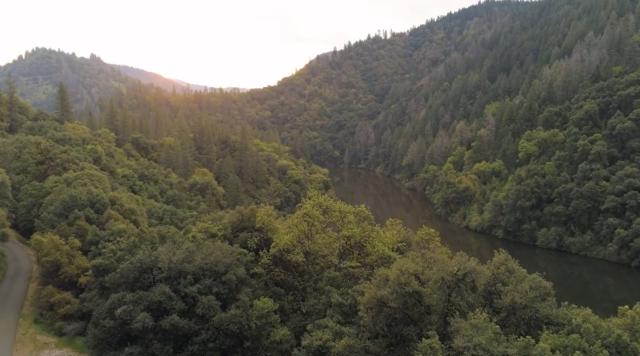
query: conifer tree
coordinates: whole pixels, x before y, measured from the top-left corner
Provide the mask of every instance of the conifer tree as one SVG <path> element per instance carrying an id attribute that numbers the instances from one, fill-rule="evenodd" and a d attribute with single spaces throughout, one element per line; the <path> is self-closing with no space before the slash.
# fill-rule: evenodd
<path id="1" fill-rule="evenodd" d="M 58 122 L 62 123 L 67 122 L 72 120 L 72 109 L 68 92 L 64 84 L 60 82 L 58 87 L 57 100 L 57 105 L 56 118 Z"/>
<path id="2" fill-rule="evenodd" d="M 110 100 L 106 111 L 106 115 L 104 119 L 104 123 L 105 127 L 113 132 L 116 136 L 120 136 L 120 127 L 121 127 L 115 105 L 113 101 L 114 100 Z"/>
<path id="3" fill-rule="evenodd" d="M 17 106 L 17 102 L 16 85 L 10 73 L 6 81 L 7 91 L 7 100 L 8 98 L 7 107 L 7 114 L 8 122 L 7 131 L 10 133 L 15 133 L 17 130 Z"/>

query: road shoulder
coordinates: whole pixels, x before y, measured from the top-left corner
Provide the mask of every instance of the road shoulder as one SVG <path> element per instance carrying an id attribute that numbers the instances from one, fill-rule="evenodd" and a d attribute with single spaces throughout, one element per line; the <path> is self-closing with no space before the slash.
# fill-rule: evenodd
<path id="1" fill-rule="evenodd" d="M 34 262 L 27 295 L 25 299 L 18 324 L 15 343 L 14 356 L 76 356 L 87 355 L 84 351 L 84 342 L 80 339 L 60 338 L 50 333 L 36 321 L 36 316 L 34 303 L 35 297 L 38 287 L 38 268 L 35 257 L 31 249 L 27 249 L 33 262 Z"/>

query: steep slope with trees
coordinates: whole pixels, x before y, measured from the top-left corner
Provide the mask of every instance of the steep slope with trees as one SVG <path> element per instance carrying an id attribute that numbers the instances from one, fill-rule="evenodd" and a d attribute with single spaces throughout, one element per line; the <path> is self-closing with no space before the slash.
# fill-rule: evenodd
<path id="1" fill-rule="evenodd" d="M 244 171 L 252 170 L 252 177 L 238 176 L 235 171 L 221 171 L 220 176 L 199 164 L 183 176 L 177 175 L 163 159 L 162 145 L 148 139 L 137 149 L 130 143 L 117 147 L 115 136 L 107 130 L 93 131 L 61 114 L 53 116 L 34 110 L 19 99 L 6 94 L 0 94 L 0 146 L 0 213 L 2 228 L 11 226 L 27 238 L 38 255 L 43 286 L 37 300 L 42 319 L 59 332 L 71 334 L 82 333 L 91 310 L 91 300 L 85 298 L 93 293 L 96 281 L 122 258 L 149 243 L 156 244 L 162 241 L 196 239 L 200 236 L 225 234 L 217 225 L 208 224 L 223 211 L 240 205 L 267 204 L 283 211 L 291 211 L 309 190 L 325 191 L 328 186 L 326 171 L 293 158 L 284 147 L 247 136 L 240 139 L 228 130 L 225 143 L 234 150 L 227 155 Z M 220 157 L 206 156 L 202 159 L 216 164 Z M 60 100 L 59 114 L 65 112 L 66 100 Z M 14 132 L 9 132 L 9 121 L 15 121 Z M 57 95 L 64 99 L 64 86 Z M 226 185 L 226 178 L 235 183 Z"/>
<path id="2" fill-rule="evenodd" d="M 244 93 L 207 92 L 176 95 L 136 84 L 96 100 L 95 115 L 80 115 L 90 127 L 107 127 L 117 135 L 119 145 L 128 142 L 144 151 L 151 145 L 161 150 L 154 157 L 181 175 L 189 174 L 197 164 L 221 171 L 230 171 L 247 181 L 266 188 L 270 183 L 257 181 L 228 158 L 204 163 L 203 156 L 226 157 L 238 151 L 236 143 L 224 143 L 228 128 L 266 141 L 287 144 L 295 154 L 322 163 L 342 163 L 365 167 L 398 177 L 425 191 L 443 216 L 473 229 L 534 244 L 640 266 L 640 238 L 634 199 L 640 192 L 633 180 L 636 159 L 634 129 L 640 97 L 636 73 L 640 67 L 640 3 L 636 0 L 561 0 L 557 1 L 488 1 L 427 23 L 405 33 L 382 33 L 318 57 L 301 70 L 273 87 Z M 234 175 L 222 179 L 228 192 L 240 190 Z M 217 122 L 216 134 L 202 137 Z M 216 153 L 210 147 L 223 147 Z"/>
<path id="3" fill-rule="evenodd" d="M 137 83 L 141 83 L 154 86 L 167 91 L 187 92 L 193 90 L 205 90 L 205 87 L 194 85 L 179 81 L 165 78 L 157 74 L 126 66 L 113 65 L 104 62 L 97 56 L 92 54 L 89 58 L 78 57 L 74 54 L 68 54 L 61 51 L 42 48 L 35 48 L 20 56 L 12 62 L 0 67 L 0 87 L 4 87 L 7 80 L 12 79 L 20 96 L 37 108 L 51 112 L 57 107 L 55 100 L 58 86 L 61 82 L 66 86 L 70 93 L 71 102 L 78 111 L 95 112 L 100 99 L 107 98 L 117 92 L 122 91 Z"/>
<path id="4" fill-rule="evenodd" d="M 57 334 L 85 336 L 92 355 L 150 354 L 299 355 L 547 355 L 564 354 L 631 355 L 640 353 L 640 306 L 620 308 L 616 316 L 604 320 L 588 309 L 556 303 L 553 287 L 540 276 L 529 274 L 503 251 L 484 264 L 461 253 L 454 254 L 441 244 L 436 232 L 426 227 L 414 233 L 394 219 L 380 225 L 366 208 L 347 205 L 324 193 L 329 187 L 325 170 L 292 156 L 265 120 L 264 93 L 195 93 L 176 95 L 140 86 L 99 103 L 105 107 L 101 116 L 83 117 L 71 109 L 64 85 L 58 86 L 55 115 L 37 111 L 19 99 L 14 89 L 0 95 L 0 208 L 5 222 L 26 237 L 37 255 L 41 284 L 36 296 L 38 319 Z M 623 76 L 608 89 L 593 93 L 624 93 L 634 76 Z M 543 155 L 537 144 L 523 145 L 526 156 L 534 161 Z M 616 122 L 628 126 L 629 110 L 622 110 Z M 600 105 L 619 105 L 617 101 L 593 99 Z M 74 120 L 94 122 L 94 130 Z"/>
<path id="5" fill-rule="evenodd" d="M 640 4 L 634 0 L 565 0 L 557 1 L 489 1 L 433 21 L 405 33 L 383 33 L 323 55 L 275 87 L 251 93 L 259 108 L 257 127 L 278 132 L 280 138 L 296 152 L 319 162 L 340 162 L 380 171 L 404 180 L 427 193 L 442 215 L 465 226 L 511 239 L 640 266 L 640 235 L 636 229 L 638 212 L 633 202 L 640 191 L 633 181 L 636 160 L 635 143 L 636 118 L 640 97 L 637 71 L 640 67 Z"/>
<path id="6" fill-rule="evenodd" d="M 320 192 L 327 187 L 323 171 L 294 159 L 276 145 L 253 141 L 260 158 L 279 168 L 266 172 L 292 192 L 314 190 L 289 214 L 281 213 L 289 208 L 269 199 L 256 198 L 231 209 L 214 173 L 201 166 L 184 178 L 165 166 L 154 162 L 157 146 L 123 142 L 118 146 L 116 136 L 106 129 L 93 131 L 74 121 L 62 121 L 32 109 L 16 98 L 17 132 L 0 134 L 0 163 L 8 221 L 28 239 L 38 258 L 41 284 L 35 299 L 39 320 L 61 335 L 85 335 L 92 355 L 139 354 L 200 354 L 311 355 L 321 354 L 352 355 L 514 354 L 551 355 L 555 353 L 616 354 L 624 355 L 640 353 L 640 335 L 636 329 L 640 308 L 622 307 L 617 316 L 604 320 L 585 309 L 556 303 L 552 286 L 537 275 L 529 275 L 506 253 L 499 253 L 486 264 L 444 248 L 435 232 L 427 228 L 414 233 L 395 220 L 379 226 L 366 208 L 350 206 Z M 1 119 L 6 121 L 8 98 L 0 94 Z M 257 161 L 238 161 L 253 166 Z"/>
<path id="7" fill-rule="evenodd" d="M 640 63 L 640 39 L 637 22 L 640 11 L 636 0 L 562 0 L 529 2 L 513 1 L 489 1 L 427 23 L 406 33 L 381 33 L 369 39 L 346 45 L 344 49 L 321 55 L 296 74 L 283 80 L 275 87 L 254 93 L 264 105 L 264 112 L 271 122 L 284 131 L 283 137 L 287 143 L 319 160 L 332 158 L 397 174 L 416 175 L 428 163 L 443 164 L 456 146 L 469 144 L 475 130 L 502 130 L 512 138 L 496 137 L 497 145 L 511 147 L 533 122 L 538 110 L 571 100 L 582 88 L 623 73 L 632 73 Z M 518 98 L 529 101 L 529 117 L 513 117 L 521 126 L 494 128 L 486 112 L 494 102 Z M 305 135 L 325 144 L 306 144 Z"/>

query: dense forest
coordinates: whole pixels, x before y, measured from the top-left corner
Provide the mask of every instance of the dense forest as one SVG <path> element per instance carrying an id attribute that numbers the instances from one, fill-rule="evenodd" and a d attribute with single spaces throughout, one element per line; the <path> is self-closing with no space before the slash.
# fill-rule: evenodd
<path id="1" fill-rule="evenodd" d="M 444 217 L 475 230 L 542 246 L 592 256 L 640 267 L 640 223 L 636 201 L 640 188 L 635 179 L 638 162 L 636 136 L 640 93 L 638 86 L 640 63 L 640 4 L 635 0 L 565 0 L 557 1 L 488 1 L 427 23 L 405 33 L 384 32 L 319 56 L 298 72 L 272 87 L 246 92 L 202 91 L 180 95 L 134 83 L 98 100 L 90 113 L 81 117 L 91 128 L 108 127 L 124 142 L 137 135 L 155 139 L 160 146 L 182 145 L 172 167 L 182 175 L 190 173 L 196 163 L 190 152 L 211 145 L 201 136 L 211 122 L 245 130 L 264 141 L 286 144 L 295 155 L 323 164 L 342 164 L 363 167 L 397 177 L 425 193 Z M 166 138 L 180 136 L 176 142 Z"/>
<path id="2" fill-rule="evenodd" d="M 13 229 L 26 238 L 38 257 L 40 284 L 36 298 L 38 321 L 59 335 L 83 335 L 93 355 L 281 355 L 640 355 L 640 305 L 620 308 L 617 315 L 604 319 L 585 308 L 556 302 L 552 285 L 536 274 L 529 274 L 503 251 L 486 263 L 448 250 L 428 226 L 413 232 L 394 219 L 378 224 L 366 208 L 347 205 L 333 197 L 326 170 L 308 162 L 354 165 L 394 176 L 426 194 L 440 214 L 461 225 L 501 237 L 640 266 L 640 5 L 637 0 L 549 0 L 545 1 L 488 1 L 429 22 L 405 33 L 383 32 L 320 56 L 276 86 L 247 92 L 205 91 L 170 91 L 128 79 L 126 85 L 110 85 L 113 67 L 105 73 L 99 58 L 80 59 L 54 51 L 37 50 L 12 64 L 21 70 L 3 78 L 0 110 L 0 238 Z M 64 63 L 66 79 L 44 75 L 41 83 L 24 79 L 41 70 L 47 74 L 49 63 Z M 46 102 L 48 111 L 37 110 L 21 99 Z M 19 98 L 26 82 L 38 96 Z M 84 82 L 109 86 L 87 92 Z"/>
<path id="3" fill-rule="evenodd" d="M 320 56 L 294 75 L 284 79 L 276 86 L 246 93 L 191 93 L 189 102 L 167 107 L 166 93 L 128 92 L 124 100 L 115 95 L 115 106 L 127 111 L 127 100 L 147 103 L 143 112 L 122 124 L 121 131 L 163 137 L 162 126 L 150 127 L 179 116 L 184 136 L 199 133 L 197 120 L 248 124 L 260 138 L 290 146 L 295 154 L 317 162 L 358 166 L 393 175 L 425 193 L 443 216 L 472 229 L 549 248 L 597 257 L 640 267 L 640 223 L 636 201 L 640 191 L 637 181 L 637 122 L 640 97 L 638 82 L 640 63 L 640 4 L 633 0 L 564 0 L 560 1 L 489 1 L 429 22 L 406 33 L 381 33 Z"/>
<path id="4" fill-rule="evenodd" d="M 405 33 L 384 33 L 320 56 L 298 73 L 275 86 L 253 94 L 264 117 L 257 126 L 278 130 L 282 141 L 300 154 L 320 162 L 335 161 L 376 170 L 401 178 L 426 193 L 443 216 L 473 229 L 533 244 L 640 266 L 640 238 L 637 201 L 637 125 L 640 95 L 637 71 L 640 63 L 640 6 L 637 0 L 565 0 L 526 2 L 487 2 L 431 22 Z"/>
<path id="5" fill-rule="evenodd" d="M 26 52 L 10 63 L 0 67 L 0 88 L 7 90 L 4 86 L 9 79 L 14 80 L 18 92 L 22 98 L 28 101 L 36 108 L 43 110 L 53 111 L 56 107 L 55 99 L 58 85 L 61 81 L 69 89 L 71 102 L 78 111 L 87 112 L 95 111 L 99 100 L 119 92 L 125 91 L 139 82 L 155 86 L 167 91 L 186 92 L 194 90 L 204 90 L 208 88 L 166 78 L 157 74 L 131 67 L 106 63 L 100 58 L 93 54 L 88 58 L 79 57 L 74 54 L 68 54 L 61 51 L 43 48 L 36 48 Z"/>
<path id="6" fill-rule="evenodd" d="M 165 151 L 165 143 L 136 134 L 125 139 L 106 129 L 93 130 L 72 119 L 67 91 L 60 85 L 55 116 L 34 110 L 11 92 L 0 94 L 0 146 L 0 205 L 5 224 L 27 237 L 38 258 L 40 283 L 36 296 L 38 319 L 60 335 L 85 335 L 90 352 L 97 355 L 240 355 L 244 354 L 347 355 L 510 355 L 599 354 L 627 355 L 640 353 L 640 306 L 621 308 L 616 316 L 604 320 L 587 309 L 556 302 L 552 285 L 537 275 L 528 274 L 513 258 L 500 251 L 486 265 L 461 253 L 454 254 L 441 244 L 436 232 L 426 227 L 414 233 L 393 219 L 380 226 L 365 207 L 352 207 L 331 197 L 325 171 L 291 156 L 285 147 L 253 138 L 251 131 L 216 122 L 209 131 L 214 151 L 192 150 L 193 173 L 185 175 Z M 245 189 L 238 193 L 239 201 L 230 202 L 223 175 L 233 175 Z M 234 158 L 235 170 L 216 164 L 230 154 Z M 267 180 L 278 187 L 267 194 L 256 180 Z M 261 166 L 260 177 L 241 173 Z M 173 98 L 188 107 L 191 96 Z M 136 113 L 113 108 L 122 117 Z M 213 134 L 226 127 L 223 140 Z"/>

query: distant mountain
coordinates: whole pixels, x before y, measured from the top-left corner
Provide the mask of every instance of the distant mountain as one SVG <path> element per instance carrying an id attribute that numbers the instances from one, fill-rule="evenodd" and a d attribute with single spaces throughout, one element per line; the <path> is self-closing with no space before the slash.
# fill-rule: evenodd
<path id="1" fill-rule="evenodd" d="M 109 98 L 115 91 L 125 91 L 128 87 L 141 83 L 158 87 L 164 90 L 182 92 L 194 90 L 207 90 L 207 87 L 166 78 L 158 74 L 128 66 L 105 63 L 101 58 L 93 54 L 89 58 L 81 57 L 60 51 L 43 48 L 36 48 L 20 56 L 12 62 L 0 67 L 0 89 L 4 89 L 7 80 L 10 75 L 16 83 L 19 95 L 30 102 L 36 108 L 48 111 L 52 111 L 55 107 L 55 92 L 59 83 L 63 82 L 68 89 L 70 93 L 74 107 L 78 110 L 92 109 L 96 107 L 100 99 Z M 227 91 L 235 91 L 240 89 L 221 89 Z"/>
<path id="2" fill-rule="evenodd" d="M 150 84 L 168 91 L 174 90 L 181 92 L 188 90 L 208 90 L 207 86 L 191 84 L 180 80 L 168 79 L 158 74 L 137 68 L 124 65 L 111 65 L 123 74 L 129 77 L 137 80 L 145 84 Z"/>
<path id="3" fill-rule="evenodd" d="M 59 51 L 37 48 L 20 56 L 12 62 L 0 67 L 0 86 L 4 89 L 8 77 L 11 76 L 16 83 L 19 95 L 30 102 L 37 108 L 50 111 L 55 108 L 55 94 L 58 83 L 63 82 L 67 87 L 71 95 L 73 105 L 77 108 L 84 108 L 94 106 L 100 98 L 113 94 L 114 91 L 122 89 L 135 82 L 93 54 L 88 58 L 78 57 L 74 54 L 69 54 Z"/>

